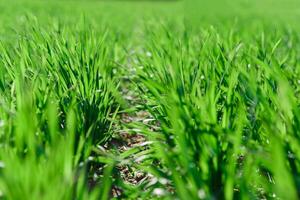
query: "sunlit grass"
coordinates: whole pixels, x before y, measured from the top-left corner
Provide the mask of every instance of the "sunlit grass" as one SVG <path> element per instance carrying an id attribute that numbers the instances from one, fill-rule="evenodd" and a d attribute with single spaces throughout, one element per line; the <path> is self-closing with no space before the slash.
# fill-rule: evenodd
<path id="1" fill-rule="evenodd" d="M 271 2 L 253 3 L 248 1 L 224 2 L 229 8 L 235 9 L 221 12 L 223 4 L 203 4 L 200 13 L 182 11 L 192 5 L 178 2 L 168 3 L 132 2 L 128 3 L 112 2 L 59 2 L 12 1 L 11 5 L 0 4 L 5 10 L 0 24 L 5 24 L 0 32 L 0 198 L 7 199 L 106 199 L 111 198 L 140 199 L 297 199 L 300 194 L 300 145 L 299 141 L 300 119 L 300 54 L 296 7 L 287 15 L 286 4 L 280 12 L 279 0 L 267 13 L 262 12 Z"/>

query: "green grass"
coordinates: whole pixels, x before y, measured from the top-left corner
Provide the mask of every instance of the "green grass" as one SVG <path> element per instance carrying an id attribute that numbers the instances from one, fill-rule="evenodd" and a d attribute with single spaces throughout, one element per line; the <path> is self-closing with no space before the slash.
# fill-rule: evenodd
<path id="1" fill-rule="evenodd" d="M 280 0 L 274 2 L 266 1 L 207 1 L 143 2 L 53 1 L 14 1 L 1 3 L 0 32 L 0 199 L 225 199 L 298 199 L 300 194 L 300 62 L 298 1 L 294 0 L 284 3 Z"/>

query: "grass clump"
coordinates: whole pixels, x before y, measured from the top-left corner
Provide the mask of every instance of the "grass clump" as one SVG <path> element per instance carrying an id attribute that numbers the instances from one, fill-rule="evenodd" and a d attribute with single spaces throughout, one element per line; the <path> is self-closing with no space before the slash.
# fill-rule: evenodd
<path id="1" fill-rule="evenodd" d="M 22 196 L 26 198 L 67 199 L 73 198 L 77 191 L 85 195 L 86 191 L 79 187 L 86 187 L 84 183 L 77 188 L 77 179 L 82 179 L 84 174 L 80 168 L 86 168 L 88 174 L 91 165 L 88 161 L 93 145 L 103 144 L 112 136 L 112 121 L 118 108 L 116 99 L 118 85 L 112 73 L 113 63 L 112 47 L 106 44 L 105 33 L 96 40 L 96 34 L 86 26 L 73 27 L 72 31 L 76 30 L 76 34 L 69 31 L 64 27 L 50 28 L 50 33 L 37 24 L 26 26 L 27 29 L 14 44 L 1 43 L 1 123 L 1 137 L 2 145 L 1 158 L 4 164 L 2 181 L 7 198 L 15 199 Z M 54 187 L 49 191 L 48 184 Z M 28 23 L 35 24 L 34 20 Z"/>

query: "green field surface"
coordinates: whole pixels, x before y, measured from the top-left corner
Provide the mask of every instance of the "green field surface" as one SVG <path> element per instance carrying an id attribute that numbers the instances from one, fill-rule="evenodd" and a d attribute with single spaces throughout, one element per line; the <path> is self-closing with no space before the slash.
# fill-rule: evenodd
<path id="1" fill-rule="evenodd" d="M 300 1 L 296 0 L 210 0 L 161 1 L 131 0 L 48 0 L 1 0 L 0 8 L 0 200 L 22 200 L 149 199 L 178 199 L 182 200 L 205 199 L 254 199 L 295 200 L 300 199 Z"/>

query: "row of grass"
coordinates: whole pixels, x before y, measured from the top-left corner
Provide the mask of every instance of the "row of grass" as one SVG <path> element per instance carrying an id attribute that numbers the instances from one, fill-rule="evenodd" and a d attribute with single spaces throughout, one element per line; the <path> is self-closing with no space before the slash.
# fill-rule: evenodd
<path id="1" fill-rule="evenodd" d="M 151 56 L 142 56 L 138 54 L 137 76 L 134 81 L 140 89 L 140 94 L 146 103 L 141 107 L 149 112 L 160 125 L 160 130 L 154 132 L 144 126 L 145 133 L 153 143 L 149 148 L 154 150 L 148 155 L 151 162 L 146 161 L 144 166 L 149 172 L 166 179 L 171 183 L 175 191 L 175 196 L 181 199 L 196 199 L 200 198 L 209 199 L 262 199 L 266 198 L 297 199 L 299 195 L 299 125 L 300 120 L 299 99 L 299 47 L 296 46 L 298 39 L 295 32 L 288 33 L 283 30 L 267 34 L 263 33 L 243 37 L 233 30 L 223 31 L 222 35 L 215 29 L 206 29 L 196 33 L 185 27 L 183 30 L 174 30 L 170 27 L 164 28 L 157 26 L 145 32 L 148 37 L 144 45 Z M 153 160 L 157 160 L 160 167 L 150 165 Z M 171 194 L 166 191 L 167 196 Z"/>

